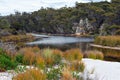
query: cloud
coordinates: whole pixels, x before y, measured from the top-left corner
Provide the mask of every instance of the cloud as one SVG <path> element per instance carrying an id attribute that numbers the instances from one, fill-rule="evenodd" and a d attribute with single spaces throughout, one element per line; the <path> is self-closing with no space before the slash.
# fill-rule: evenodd
<path id="1" fill-rule="evenodd" d="M 66 4 L 69 8 L 70 7 L 74 6 L 76 1 L 79 2 L 88 2 L 91 0 L 18 0 L 20 1 L 16 0 L 0 0 L 0 13 L 3 15 L 9 15 L 10 13 L 14 13 L 15 11 L 16 10 L 22 12 L 26 11 L 24 12 L 30 12 L 38 10 L 42 7 L 46 8 L 47 7 L 57 8 L 64 7 Z M 103 1 L 101 0 L 92 0 L 95 1 Z"/>

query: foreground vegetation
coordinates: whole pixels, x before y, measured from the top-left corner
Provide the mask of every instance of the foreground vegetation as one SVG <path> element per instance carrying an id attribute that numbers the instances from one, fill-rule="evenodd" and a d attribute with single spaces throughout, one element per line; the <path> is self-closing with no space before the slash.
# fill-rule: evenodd
<path id="1" fill-rule="evenodd" d="M 62 52 L 61 50 L 55 49 L 50 49 L 48 48 L 44 49 L 40 49 L 37 47 L 26 47 L 21 49 L 15 54 L 8 53 L 0 49 L 0 71 L 10 70 L 12 69 L 16 71 L 16 76 L 14 76 L 13 80 L 47 80 L 60 80 L 58 79 L 65 80 L 78 80 L 78 79 L 82 80 L 82 76 L 78 74 L 80 73 L 83 73 L 85 66 L 85 65 L 82 61 L 83 56 L 84 56 L 80 51 L 79 49 L 73 49 Z M 26 68 L 26 66 L 29 66 L 29 68 Z M 99 58 L 97 59 L 102 59 L 103 58 Z M 88 58 L 90 57 L 88 56 L 87 56 Z M 94 58 L 96 59 L 98 58 Z"/>

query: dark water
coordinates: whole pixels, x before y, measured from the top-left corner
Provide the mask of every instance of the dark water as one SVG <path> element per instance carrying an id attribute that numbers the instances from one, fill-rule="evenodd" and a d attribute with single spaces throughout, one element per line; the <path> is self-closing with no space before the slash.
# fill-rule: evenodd
<path id="1" fill-rule="evenodd" d="M 50 36 L 46 38 L 43 37 L 42 39 L 39 39 L 33 42 L 27 43 L 27 45 L 31 45 L 32 46 L 36 45 L 40 47 L 41 48 L 55 48 L 63 50 L 63 51 L 66 50 L 73 48 L 78 48 L 82 51 L 84 52 L 85 51 L 90 49 L 89 44 L 93 42 L 95 40 L 93 38 L 87 37 L 71 37 L 57 36 Z"/>

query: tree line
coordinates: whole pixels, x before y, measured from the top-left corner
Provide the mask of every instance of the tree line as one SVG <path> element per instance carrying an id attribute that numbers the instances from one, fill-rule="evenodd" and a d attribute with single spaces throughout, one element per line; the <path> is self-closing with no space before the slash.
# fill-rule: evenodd
<path id="1" fill-rule="evenodd" d="M 118 0 L 112 0 L 112 2 L 103 1 L 101 2 L 80 3 L 76 2 L 76 3 L 75 7 L 63 7 L 59 9 L 49 8 L 40 8 L 40 10 L 32 12 L 33 13 L 27 13 L 25 12 L 21 13 L 19 12 L 15 12 L 15 14 L 11 14 L 8 16 L 0 16 L 0 31 L 6 31 L 12 34 L 16 34 L 29 32 L 42 33 L 60 34 L 68 34 L 73 33 L 75 32 L 73 28 L 71 27 L 73 27 L 75 23 L 79 23 L 79 20 L 82 19 L 88 18 L 89 21 L 94 28 L 94 31 L 90 34 L 99 34 L 99 32 L 100 26 L 104 24 L 104 29 L 103 27 L 104 32 L 108 35 L 113 35 L 120 34 L 120 1 Z"/>

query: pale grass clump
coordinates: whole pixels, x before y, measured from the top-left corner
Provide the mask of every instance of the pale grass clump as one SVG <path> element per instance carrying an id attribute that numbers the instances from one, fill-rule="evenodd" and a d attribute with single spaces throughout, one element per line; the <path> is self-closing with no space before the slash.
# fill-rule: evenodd
<path id="1" fill-rule="evenodd" d="M 47 48 L 48 49 L 43 49 L 42 55 L 45 60 L 46 64 L 49 65 L 53 65 L 54 61 L 53 56 L 53 51 L 51 49 Z"/>
<path id="2" fill-rule="evenodd" d="M 43 58 L 44 58 L 47 65 L 52 65 L 59 64 L 61 62 L 62 58 L 62 51 L 61 51 L 57 49 L 53 49 L 45 48 L 47 49 L 43 49 L 42 54 Z"/>
<path id="3" fill-rule="evenodd" d="M 13 78 L 13 80 L 46 80 L 46 76 L 42 71 L 35 69 L 29 69 L 31 70 L 27 70 L 26 72 L 18 74 L 18 75 Z"/>
<path id="4" fill-rule="evenodd" d="M 104 56 L 102 52 L 95 50 L 91 51 L 86 51 L 85 54 L 86 59 L 87 58 L 98 59 L 103 60 L 104 58 Z"/>
<path id="5" fill-rule="evenodd" d="M 61 80 L 77 80 L 74 78 L 73 77 L 69 67 L 64 67 L 62 73 L 62 75 Z"/>
<path id="6" fill-rule="evenodd" d="M 81 61 L 81 60 L 83 57 L 83 55 L 79 49 L 69 49 L 71 50 L 67 50 L 64 54 L 64 58 L 69 61 Z"/>

